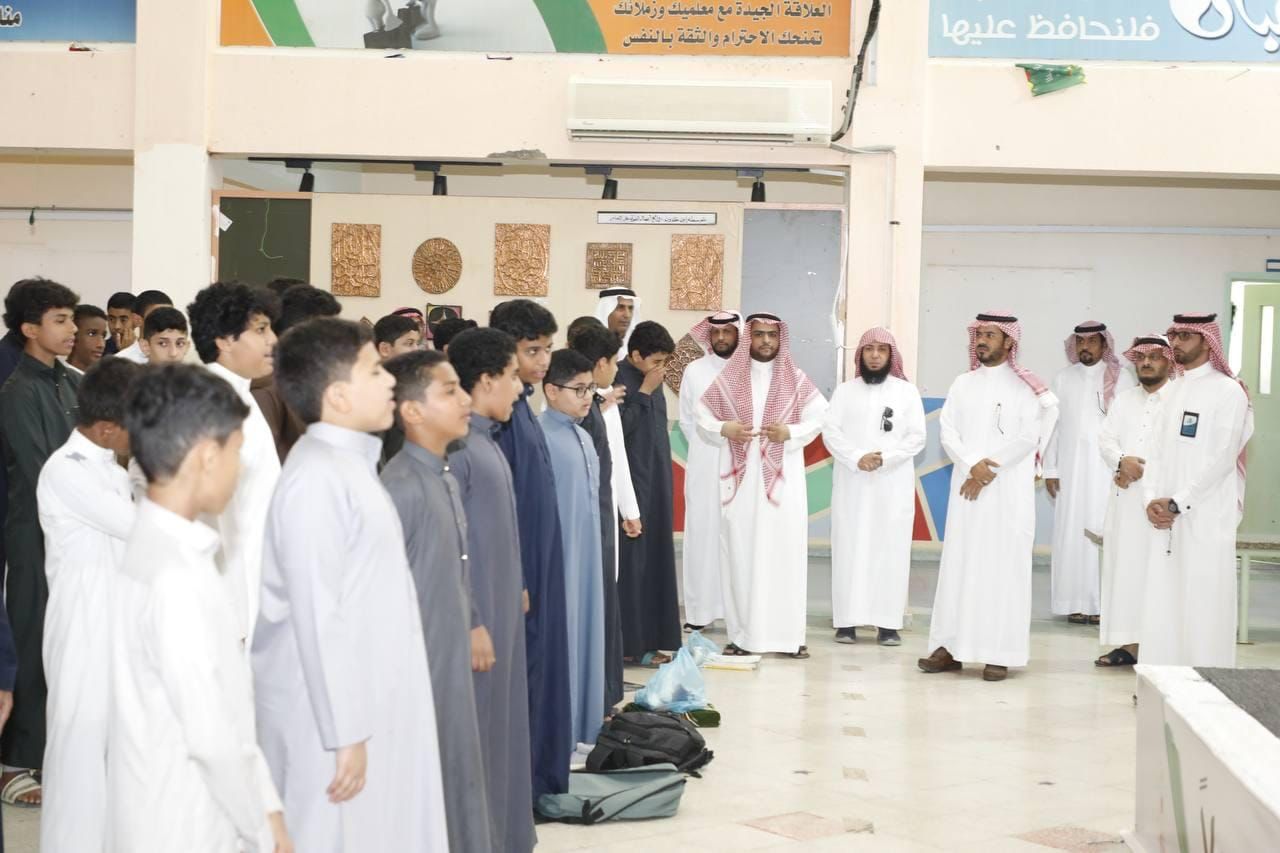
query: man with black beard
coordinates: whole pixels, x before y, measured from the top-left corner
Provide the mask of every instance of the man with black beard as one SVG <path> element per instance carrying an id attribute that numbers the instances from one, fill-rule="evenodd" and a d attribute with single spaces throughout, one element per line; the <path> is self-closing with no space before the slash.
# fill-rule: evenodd
<path id="1" fill-rule="evenodd" d="M 720 470 L 720 447 L 704 439 L 696 430 L 698 401 L 714 381 L 738 346 L 742 315 L 733 311 L 720 311 L 706 317 L 691 329 L 689 335 L 707 352 L 703 357 L 689 364 L 681 379 L 679 397 L 679 422 L 688 445 L 685 470 L 685 520 L 682 550 L 683 597 L 686 630 L 700 629 L 725 616 L 722 589 L 720 541 L 721 513 Z"/>
<path id="2" fill-rule="evenodd" d="M 900 352 L 890 331 L 875 327 L 864 334 L 856 350 L 855 377 L 837 388 L 825 417 L 823 438 L 835 461 L 832 506 L 832 601 L 836 643 L 856 643 L 856 625 L 876 625 L 880 645 L 897 646 L 907 604 L 911 546 L 915 513 L 915 479 L 913 459 L 926 445 L 925 415 L 919 391 L 905 378 Z"/>

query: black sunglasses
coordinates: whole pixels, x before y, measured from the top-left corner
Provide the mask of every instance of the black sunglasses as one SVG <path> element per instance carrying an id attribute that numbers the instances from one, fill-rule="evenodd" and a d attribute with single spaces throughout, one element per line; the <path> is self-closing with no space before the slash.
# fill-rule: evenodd
<path id="1" fill-rule="evenodd" d="M 893 417 L 894 413 L 891 407 L 886 406 L 882 414 L 881 429 L 886 432 L 892 431 L 893 425 L 890 419 Z"/>

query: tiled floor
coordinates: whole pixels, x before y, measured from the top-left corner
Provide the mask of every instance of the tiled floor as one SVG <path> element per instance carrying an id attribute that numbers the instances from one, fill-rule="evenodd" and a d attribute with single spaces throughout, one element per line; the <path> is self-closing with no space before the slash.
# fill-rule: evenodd
<path id="1" fill-rule="evenodd" d="M 810 661 L 768 658 L 756 673 L 707 672 L 710 698 L 724 715 L 723 728 L 704 731 L 716 757 L 701 779 L 689 780 L 679 814 L 673 819 L 587 826 L 542 825 L 540 851 L 587 850 L 602 853 L 670 853 L 749 850 L 1010 852 L 1124 850 L 1118 835 L 1132 824 L 1134 794 L 1133 673 L 1098 671 L 1090 661 L 1098 653 L 1096 629 L 1070 626 L 1038 609 L 1033 622 L 1032 664 L 998 685 L 982 682 L 979 669 L 927 676 L 917 671 L 914 660 L 926 652 L 927 617 L 917 617 L 899 649 L 879 648 L 867 637 L 853 647 L 832 644 L 826 595 L 830 567 L 820 558 L 810 566 Z M 1265 570 L 1254 575 L 1254 645 L 1239 649 L 1240 666 L 1280 666 L 1280 576 Z M 9 853 L 37 850 L 38 812 L 3 809 Z M 912 607 L 929 607 L 937 566 L 923 563 L 912 573 Z M 1047 601 L 1047 571 L 1037 567 L 1035 601 Z M 629 677 L 641 681 L 647 671 L 630 670 Z"/>

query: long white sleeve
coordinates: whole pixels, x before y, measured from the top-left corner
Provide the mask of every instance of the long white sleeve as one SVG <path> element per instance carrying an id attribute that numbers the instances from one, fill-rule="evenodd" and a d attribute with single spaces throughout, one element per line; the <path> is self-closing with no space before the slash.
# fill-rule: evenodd
<path id="1" fill-rule="evenodd" d="M 196 585 L 176 574 L 159 577 L 154 583 L 151 630 L 159 675 L 167 697 L 180 724 L 188 756 L 202 776 L 212 797 L 221 806 L 243 840 L 257 842 L 269 813 L 283 810 L 267 773 L 265 759 L 255 741 L 242 739 L 237 732 L 237 712 L 220 682 L 227 674 L 220 670 L 239 664 L 233 647 L 228 661 L 225 645 L 234 642 L 234 637 L 218 637 L 207 613 L 207 604 Z M 251 709 L 241 709 L 241 713 L 252 713 Z"/>
<path id="2" fill-rule="evenodd" d="M 813 397 L 805 404 L 798 423 L 789 425 L 790 436 L 785 443 L 786 448 L 790 450 L 798 448 L 802 450 L 821 432 L 823 425 L 823 417 L 829 405 L 825 397 L 820 393 L 815 393 Z"/>
<path id="3" fill-rule="evenodd" d="M 983 457 L 964 445 L 956 420 L 956 407 L 964 404 L 955 400 L 959 379 L 950 387 L 939 416 L 941 445 L 954 464 L 967 474 Z"/>
<path id="4" fill-rule="evenodd" d="M 1121 446 L 1119 430 L 1120 422 L 1120 413 L 1123 407 L 1116 399 L 1104 419 L 1099 435 L 1099 451 L 1108 469 L 1114 472 L 1118 469 L 1120 461 L 1126 454 Z"/>
<path id="5" fill-rule="evenodd" d="M 347 547 L 342 537 L 351 525 L 336 497 L 343 491 L 335 485 L 334 489 L 284 495 L 299 516 L 307 519 L 305 530 L 295 522 L 282 526 L 280 517 L 273 518 L 277 529 L 270 530 L 275 561 L 288 589 L 295 640 L 322 745 L 329 751 L 365 741 L 372 735 L 372 714 L 366 699 L 377 694 L 369 680 L 373 672 L 359 652 L 364 647 L 360 623 L 377 615 L 352 613 L 347 603 Z"/>
<path id="6" fill-rule="evenodd" d="M 640 510 L 630 470 L 629 460 L 626 449 L 625 436 L 619 411 L 616 404 L 603 412 L 607 438 L 612 460 L 611 484 L 619 513 L 624 520 L 632 520 L 640 518 Z"/>
<path id="7" fill-rule="evenodd" d="M 135 505 L 127 498 L 94 488 L 87 488 L 79 466 L 61 459 L 55 459 L 47 463 L 40 480 L 41 487 L 77 523 L 122 541 L 127 539 L 134 523 Z M 95 470 L 94 477 L 99 476 Z"/>
<path id="8" fill-rule="evenodd" d="M 858 446 L 849 438 L 844 425 L 848 415 L 847 409 L 851 392 L 849 383 L 843 383 L 836 388 L 823 418 L 822 436 L 824 444 L 836 461 L 856 470 L 861 458 L 873 450 Z"/>

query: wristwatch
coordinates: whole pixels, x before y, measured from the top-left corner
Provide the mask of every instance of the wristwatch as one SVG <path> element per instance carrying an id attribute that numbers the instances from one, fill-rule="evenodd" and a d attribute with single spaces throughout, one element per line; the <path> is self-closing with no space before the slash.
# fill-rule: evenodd
<path id="1" fill-rule="evenodd" d="M 1176 501 L 1171 499 L 1168 503 L 1168 507 L 1167 508 L 1170 513 L 1175 515 L 1181 512 L 1180 508 Z"/>

